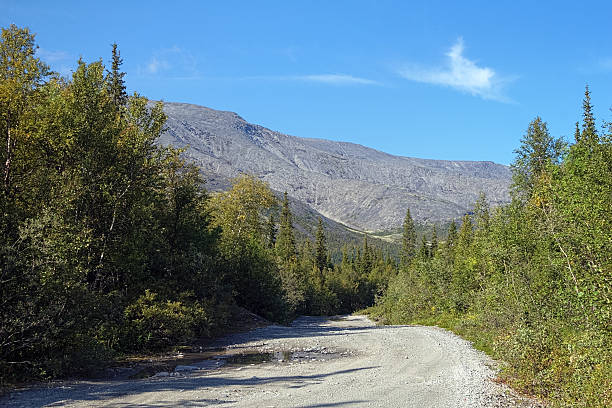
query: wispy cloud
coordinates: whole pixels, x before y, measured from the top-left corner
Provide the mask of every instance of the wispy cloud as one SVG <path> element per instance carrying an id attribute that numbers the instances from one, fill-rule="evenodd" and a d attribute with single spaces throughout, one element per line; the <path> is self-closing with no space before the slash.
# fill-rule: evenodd
<path id="1" fill-rule="evenodd" d="M 275 76 L 254 76 L 241 78 L 247 80 L 261 80 L 284 81 L 290 81 L 309 82 L 333 85 L 381 85 L 381 83 L 375 80 L 353 76 L 346 74 L 312 74 L 308 75 L 297 75 Z"/>
<path id="2" fill-rule="evenodd" d="M 76 57 L 65 51 L 59 50 L 50 50 L 39 47 L 36 51 L 36 56 L 49 65 L 62 76 L 69 76 L 71 73 L 76 63 L 77 59 Z"/>
<path id="3" fill-rule="evenodd" d="M 198 71 L 195 57 L 188 51 L 177 46 L 172 46 L 174 47 L 156 50 L 146 63 L 138 67 L 138 73 L 142 75 L 167 76 L 180 78 L 187 77 L 198 77 Z"/>
<path id="4" fill-rule="evenodd" d="M 316 82 L 328 84 L 341 85 L 361 84 L 362 85 L 377 85 L 381 84 L 377 81 L 345 74 L 316 74 L 314 75 L 304 75 L 300 76 L 288 77 L 290 79 L 301 81 Z"/>
<path id="5" fill-rule="evenodd" d="M 58 50 L 53 51 L 42 48 L 39 47 L 36 51 L 36 56 L 47 63 L 64 62 L 73 58 L 70 54 L 64 51 Z"/>
<path id="6" fill-rule="evenodd" d="M 158 57 L 152 57 L 148 64 L 147 65 L 147 71 L 151 74 L 156 74 L 162 71 L 167 69 L 171 66 L 167 60 L 156 58 Z"/>
<path id="7" fill-rule="evenodd" d="M 425 67 L 414 64 L 406 65 L 397 72 L 404 78 L 414 81 L 445 86 L 487 99 L 503 102 L 513 102 L 503 94 L 503 86 L 514 79 L 510 78 L 503 78 L 491 68 L 478 66 L 474 61 L 470 60 L 463 55 L 465 49 L 463 39 L 459 38 L 456 42 L 446 54 L 447 58 L 447 62 L 445 66 L 441 67 Z"/>
<path id="8" fill-rule="evenodd" d="M 600 68 L 605 71 L 612 71 L 612 57 L 608 57 L 600 60 L 598 65 L 599 65 Z"/>

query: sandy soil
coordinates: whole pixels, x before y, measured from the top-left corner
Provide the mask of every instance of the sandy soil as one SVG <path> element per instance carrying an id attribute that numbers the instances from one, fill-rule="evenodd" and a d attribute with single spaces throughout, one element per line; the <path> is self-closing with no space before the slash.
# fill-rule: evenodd
<path id="1" fill-rule="evenodd" d="M 226 355 L 191 366 L 177 367 L 176 371 L 141 380 L 87 381 L 64 383 L 17 392 L 0 399 L 0 405 L 8 407 L 38 407 L 42 406 L 97 407 L 203 407 L 220 405 L 226 407 L 505 407 L 537 407 L 536 403 L 519 397 L 503 385 L 492 381 L 496 375 L 494 362 L 467 342 L 445 330 L 434 327 L 410 326 L 376 326 L 364 316 L 345 316 L 340 318 L 300 317 L 290 327 L 270 326 L 218 339 L 216 346 L 227 347 Z M 261 363 L 232 364 L 226 356 L 249 352 L 272 353 L 272 361 Z"/>

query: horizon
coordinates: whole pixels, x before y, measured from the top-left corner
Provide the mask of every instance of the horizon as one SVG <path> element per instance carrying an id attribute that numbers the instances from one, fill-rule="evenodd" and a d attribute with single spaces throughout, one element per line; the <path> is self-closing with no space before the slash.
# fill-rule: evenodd
<path id="1" fill-rule="evenodd" d="M 402 2 L 386 2 L 380 5 L 363 2 L 289 4 L 271 1 L 264 5 L 236 2 L 217 4 L 190 2 L 175 6 L 129 4 L 107 3 L 103 6 L 66 2 L 63 7 L 36 0 L 27 4 L 7 0 L 0 24 L 25 26 L 35 33 L 41 59 L 62 75 L 71 75 L 80 56 L 88 63 L 102 58 L 108 66 L 112 42 L 118 43 L 129 92 L 135 91 L 153 100 L 178 101 L 237 113 L 246 120 L 291 136 L 355 143 L 397 156 L 436 160 L 489 161 L 509 166 L 531 119 L 539 116 L 548 123 L 551 135 L 571 141 L 575 122 L 580 120 L 585 85 L 589 84 L 599 126 L 610 119 L 608 95 L 612 93 L 612 51 L 606 41 L 612 32 L 606 20 L 612 8 L 607 2 L 549 7 L 520 1 L 509 5 L 469 3 L 465 4 L 423 3 L 408 6 Z"/>

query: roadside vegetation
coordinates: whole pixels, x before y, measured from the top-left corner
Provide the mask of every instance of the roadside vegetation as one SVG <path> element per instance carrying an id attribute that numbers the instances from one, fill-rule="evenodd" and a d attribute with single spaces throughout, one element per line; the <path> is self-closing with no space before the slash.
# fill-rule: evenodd
<path id="1" fill-rule="evenodd" d="M 612 125 L 597 129 L 587 88 L 581 124 L 577 122 L 573 144 L 552 137 L 540 117 L 530 123 L 512 166 L 514 177 L 511 204 L 491 210 L 484 195 L 460 223 L 452 222 L 447 230 L 422 234 L 407 210 L 399 258 L 366 235 L 361 245 L 330 249 L 321 218 L 312 237 L 297 234 L 287 195 L 280 199 L 260 179 L 247 175 L 239 176 L 227 192 L 207 194 L 198 169 L 183 159 L 181 151 L 156 144 L 166 122 L 162 104 L 126 93 L 119 51 L 114 44 L 110 64 L 80 62 L 70 78 L 62 78 L 37 58 L 34 36 L 28 29 L 11 26 L 2 30 L 0 45 L 0 385 L 87 373 L 123 353 L 154 353 L 196 338 L 213 336 L 226 330 L 239 306 L 275 322 L 286 323 L 299 314 L 331 315 L 365 309 L 383 322 L 393 324 L 435 324 L 452 329 L 505 363 L 503 378 L 517 388 L 551 402 L 555 406 L 612 407 Z"/>
<path id="2" fill-rule="evenodd" d="M 341 264 L 332 265 L 321 220 L 314 240 L 296 241 L 287 197 L 280 203 L 266 184 L 247 174 L 236 179 L 231 190 L 212 196 L 206 193 L 198 169 L 181 158 L 181 151 L 155 144 L 166 122 L 161 103 L 153 104 L 137 94 L 127 96 L 119 51 L 114 44 L 109 68 L 100 60 L 89 64 L 81 60 L 71 78 L 62 78 L 37 57 L 34 35 L 27 29 L 11 26 L 2 30 L 0 41 L 0 210 L 0 386 L 16 382 L 85 374 L 124 353 L 155 352 L 197 338 L 222 333 L 231 323 L 233 313 L 242 307 L 276 322 L 288 322 L 297 314 L 327 314 L 350 311 L 373 304 L 375 295 L 382 292 L 390 274 L 396 271 L 395 262 L 365 240 L 361 248 L 344 248 Z"/>
<path id="3" fill-rule="evenodd" d="M 472 214 L 465 216 L 459 228 L 451 224 L 446 242 L 438 244 L 436 238 L 417 244 L 408 219 L 405 224 L 403 258 L 399 274 L 391 279 L 387 292 L 370 312 L 388 324 L 419 323 L 446 327 L 474 341 L 476 345 L 504 362 L 503 378 L 518 389 L 551 402 L 553 406 L 582 407 L 612 407 L 612 128 L 596 129 L 588 87 L 584 97 L 582 125 L 576 124 L 575 139 L 571 146 L 550 136 L 545 122 L 538 117 L 530 123 L 512 166 L 514 180 L 511 204 L 491 210 L 484 196 L 477 202 Z"/>

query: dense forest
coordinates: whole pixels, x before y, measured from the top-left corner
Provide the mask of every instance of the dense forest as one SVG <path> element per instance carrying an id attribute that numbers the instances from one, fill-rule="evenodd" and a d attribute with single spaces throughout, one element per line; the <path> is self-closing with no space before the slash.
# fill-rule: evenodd
<path id="1" fill-rule="evenodd" d="M 502 377 L 521 390 L 549 401 L 555 406 L 612 407 L 612 129 L 609 124 L 598 131 L 587 87 L 583 103 L 582 127 L 577 122 L 571 146 L 549 134 L 546 123 L 539 116 L 529 124 L 512 165 L 513 176 L 512 203 L 492 210 L 483 195 L 476 204 L 473 213 L 464 217 L 459 228 L 451 223 L 446 241 L 439 244 L 435 238 L 415 246 L 415 236 L 408 215 L 404 235 L 404 258 L 398 275 L 392 278 L 385 295 L 370 312 L 389 324 L 419 323 L 446 327 L 473 340 L 475 344 L 506 363 Z"/>
<path id="2" fill-rule="evenodd" d="M 286 323 L 298 314 L 320 314 L 347 313 L 373 304 L 397 268 L 393 258 L 364 239 L 362 246 L 344 248 L 340 261 L 332 264 L 323 224 L 319 219 L 314 238 L 297 241 L 287 196 L 280 202 L 266 184 L 248 175 L 237 178 L 229 191 L 208 196 L 197 168 L 181 159 L 181 151 L 156 145 L 166 120 L 160 103 L 153 104 L 137 94 L 127 96 L 120 53 L 114 44 L 109 70 L 101 60 L 89 64 L 81 60 L 70 78 L 62 78 L 37 57 L 34 35 L 27 29 L 12 26 L 2 30 L 0 42 L 0 115 L 2 182 L 0 190 L 0 378 L 2 384 L 29 379 L 47 379 L 69 374 L 86 373 L 121 353 L 158 351 L 190 340 L 222 333 L 241 306 L 270 320 Z"/>
<path id="3" fill-rule="evenodd" d="M 597 127 L 588 88 L 584 96 L 582 124 L 577 123 L 572 144 L 551 136 L 543 119 L 531 121 L 516 153 L 511 204 L 490 209 L 484 194 L 461 222 L 451 223 L 447 232 L 434 229 L 423 236 L 407 208 L 399 258 L 364 236 L 361 246 L 345 245 L 339 257 L 330 249 L 323 221 L 319 219 L 312 239 L 296 232 L 287 194 L 280 200 L 265 183 L 247 174 L 236 179 L 228 191 L 209 195 L 197 168 L 183 159 L 181 151 L 155 144 L 164 129 L 163 106 L 137 94 L 127 95 L 119 50 L 113 44 L 110 64 L 80 61 L 70 78 L 61 77 L 36 56 L 35 36 L 28 29 L 11 26 L 2 30 L 0 41 L 0 158 L 2 179 L 0 201 L 0 385 L 87 372 L 125 353 L 161 351 L 190 340 L 222 334 L 239 308 L 245 308 L 272 321 L 286 323 L 299 314 L 339 314 L 364 309 L 386 324 L 435 324 L 452 329 L 505 363 L 502 378 L 521 390 L 561 406 L 612 407 L 612 126 Z"/>

